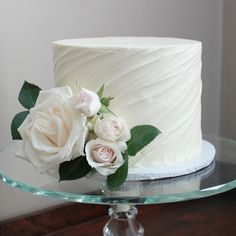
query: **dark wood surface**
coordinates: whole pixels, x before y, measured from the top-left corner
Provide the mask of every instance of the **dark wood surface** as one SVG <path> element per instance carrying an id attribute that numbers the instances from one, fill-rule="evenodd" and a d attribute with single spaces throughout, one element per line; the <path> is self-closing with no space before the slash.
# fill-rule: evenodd
<path id="1" fill-rule="evenodd" d="M 179 236 L 210 236 L 236 236 L 236 189 L 225 193 L 214 196 L 201 199 L 183 202 L 166 204 L 142 206 L 138 207 L 139 212 L 137 221 L 141 222 L 145 229 L 145 236 Z M 101 236 L 103 227 L 108 220 L 107 210 L 108 206 L 80 204 L 69 204 L 62 207 L 19 219 L 6 223 L 0 225 L 0 236 L 33 236 L 37 235 L 56 236 Z"/>

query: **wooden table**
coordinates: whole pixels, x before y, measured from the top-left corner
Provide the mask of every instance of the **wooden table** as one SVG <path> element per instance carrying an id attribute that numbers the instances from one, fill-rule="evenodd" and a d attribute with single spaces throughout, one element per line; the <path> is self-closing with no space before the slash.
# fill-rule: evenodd
<path id="1" fill-rule="evenodd" d="M 145 236 L 186 236 L 236 236 L 236 189 L 225 193 L 202 199 L 176 203 L 141 206 L 137 207 L 139 211 L 138 220 L 145 228 Z M 101 236 L 103 227 L 109 218 L 107 214 L 108 206 L 80 204 L 65 204 L 59 208 L 26 217 L 8 222 L 0 224 L 0 236 L 32 236 L 36 235 L 57 236 Z"/>

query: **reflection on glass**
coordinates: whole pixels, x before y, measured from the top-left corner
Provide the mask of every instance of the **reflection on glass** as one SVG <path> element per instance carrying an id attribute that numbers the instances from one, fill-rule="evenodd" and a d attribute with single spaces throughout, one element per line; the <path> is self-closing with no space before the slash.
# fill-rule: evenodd
<path id="1" fill-rule="evenodd" d="M 95 178 L 95 176 L 74 181 L 64 181 L 60 182 L 48 176 L 39 174 L 30 164 L 16 157 L 15 153 L 18 144 L 14 143 L 6 147 L 0 149 L 0 178 L 7 184 L 35 194 L 71 201 L 88 203 L 111 204 L 129 203 L 132 204 L 146 204 L 179 201 L 198 198 L 212 195 L 229 190 L 236 186 L 236 142 L 229 139 L 207 136 L 203 137 L 212 143 L 216 149 L 215 161 L 209 166 L 197 172 L 188 175 L 172 178 L 161 179 L 152 181 L 133 181 L 127 182 L 121 187 L 115 191 L 108 189 L 105 183 L 105 179 Z"/>

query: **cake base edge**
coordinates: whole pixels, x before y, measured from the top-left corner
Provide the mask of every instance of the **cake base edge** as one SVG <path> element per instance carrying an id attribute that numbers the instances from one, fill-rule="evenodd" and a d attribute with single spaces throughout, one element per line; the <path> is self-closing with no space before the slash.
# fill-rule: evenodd
<path id="1" fill-rule="evenodd" d="M 200 151 L 194 159 L 185 161 L 185 162 L 174 164 L 176 165 L 168 165 L 160 167 L 140 168 L 129 168 L 128 172 L 128 176 L 126 181 L 149 180 L 159 179 L 164 178 L 175 177 L 192 173 L 204 168 L 211 164 L 214 159 L 216 151 L 214 146 L 208 141 L 204 140 L 202 140 L 201 150 Z"/>

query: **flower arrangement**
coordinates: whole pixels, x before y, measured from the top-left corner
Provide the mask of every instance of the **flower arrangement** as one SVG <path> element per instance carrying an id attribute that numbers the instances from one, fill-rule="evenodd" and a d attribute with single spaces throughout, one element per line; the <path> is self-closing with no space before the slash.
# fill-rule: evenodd
<path id="1" fill-rule="evenodd" d="M 60 181 L 77 179 L 87 175 L 94 170 L 107 177 L 107 183 L 110 188 L 117 188 L 126 180 L 128 173 L 128 160 L 159 135 L 160 131 L 157 128 L 150 125 L 144 125 L 136 126 L 130 129 L 125 121 L 113 113 L 109 108 L 110 102 L 115 98 L 104 96 L 105 85 L 103 85 L 96 93 L 80 86 L 78 94 L 74 94 L 69 86 L 54 88 L 43 92 L 38 86 L 25 81 L 20 91 L 18 99 L 21 104 L 26 110 L 15 115 L 12 121 L 11 128 L 12 139 L 23 139 L 21 148 L 17 153 L 18 156 L 32 163 L 34 167 L 42 173 L 48 173 L 59 172 Z"/>

